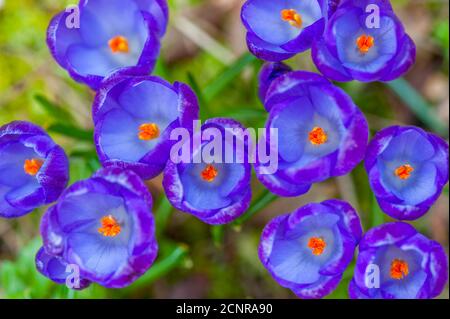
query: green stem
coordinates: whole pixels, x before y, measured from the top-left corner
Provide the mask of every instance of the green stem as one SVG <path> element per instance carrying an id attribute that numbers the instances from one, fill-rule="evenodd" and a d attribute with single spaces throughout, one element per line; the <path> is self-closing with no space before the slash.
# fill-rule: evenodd
<path id="1" fill-rule="evenodd" d="M 267 190 L 264 190 L 252 203 L 251 205 L 245 214 L 240 217 L 234 222 L 232 224 L 236 226 L 242 225 L 245 222 L 251 218 L 257 213 L 263 209 L 268 205 L 277 199 L 278 197 Z"/>
<path id="2" fill-rule="evenodd" d="M 212 226 L 211 229 L 211 234 L 213 241 L 214 245 L 217 247 L 221 247 L 223 242 L 224 236 L 224 229 L 225 231 L 224 225 L 219 225 L 217 226 Z"/>

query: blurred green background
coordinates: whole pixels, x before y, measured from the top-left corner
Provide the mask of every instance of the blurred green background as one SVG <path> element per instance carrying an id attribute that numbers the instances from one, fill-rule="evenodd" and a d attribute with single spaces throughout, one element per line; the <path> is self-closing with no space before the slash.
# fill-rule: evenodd
<path id="1" fill-rule="evenodd" d="M 81 292 L 70 291 L 65 286 L 58 286 L 37 273 L 34 264 L 34 256 L 41 243 L 38 231 L 43 208 L 17 220 L 0 220 L 0 298 L 296 298 L 290 291 L 277 285 L 259 262 L 257 248 L 262 228 L 274 216 L 288 212 L 306 203 L 333 198 L 344 198 L 359 211 L 365 230 L 389 220 L 379 209 L 371 193 L 365 171 L 360 164 L 349 176 L 337 178 L 315 185 L 309 193 L 298 198 L 282 199 L 271 195 L 254 179 L 253 184 L 254 197 L 252 206 L 244 217 L 234 224 L 220 227 L 211 227 L 186 214 L 173 210 L 163 195 L 160 177 L 147 183 L 154 197 L 160 253 L 155 265 L 141 278 L 128 288 L 120 290 L 110 290 L 94 285 Z M 71 182 L 89 177 L 99 167 L 92 141 L 91 107 L 93 92 L 72 80 L 51 58 L 45 43 L 45 34 L 48 23 L 53 15 L 76 1 L 34 0 L 0 0 L 0 125 L 15 120 L 29 120 L 46 128 L 54 139 L 63 146 L 70 157 Z M 163 50 L 154 73 L 172 82 L 176 80 L 191 84 L 200 98 L 202 119 L 219 116 L 235 118 L 251 128 L 264 127 L 266 114 L 256 95 L 257 73 L 262 63 L 247 53 L 244 30 L 240 21 L 240 10 L 243 0 L 169 0 L 171 17 L 168 32 L 163 41 Z M 339 85 L 351 95 L 367 116 L 372 133 L 392 124 L 413 124 L 435 132 L 448 140 L 449 104 L 448 80 L 449 72 L 449 31 L 448 0 L 392 0 L 394 7 L 417 46 L 417 63 L 405 77 L 388 84 L 378 83 L 365 84 L 354 82 Z M 440 242 L 448 250 L 449 228 L 449 198 L 448 187 L 428 214 L 413 224 L 427 236 Z M 315 71 L 308 51 L 287 62 L 294 68 Z M 347 287 L 352 275 L 353 263 L 346 272 L 339 288 L 328 298 L 348 298 Z M 440 297 L 449 298 L 448 285 Z"/>

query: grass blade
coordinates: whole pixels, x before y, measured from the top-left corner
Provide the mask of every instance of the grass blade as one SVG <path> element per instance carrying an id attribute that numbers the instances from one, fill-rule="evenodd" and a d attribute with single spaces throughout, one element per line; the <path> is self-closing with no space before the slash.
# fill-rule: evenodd
<path id="1" fill-rule="evenodd" d="M 440 120 L 438 115 L 434 111 L 433 107 L 423 98 L 421 94 L 414 89 L 405 79 L 399 77 L 399 79 L 386 83 L 389 88 L 398 95 L 398 96 L 423 123 L 429 128 L 444 137 L 448 137 L 448 127 Z"/>
<path id="2" fill-rule="evenodd" d="M 251 218 L 257 213 L 263 209 L 278 198 L 278 196 L 274 194 L 267 190 L 264 190 L 252 203 L 246 213 L 240 217 L 234 222 L 231 224 L 238 227 Z"/>
<path id="3" fill-rule="evenodd" d="M 59 124 L 54 124 L 50 125 L 47 129 L 47 131 L 60 134 L 61 135 L 75 139 L 79 140 L 92 142 L 93 140 L 93 131 L 89 130 L 84 130 L 71 125 L 60 124 L 58 123 Z"/>
<path id="4" fill-rule="evenodd" d="M 373 197 L 372 201 L 371 218 L 370 223 L 372 228 L 380 225 L 384 223 L 385 218 L 385 214 L 384 213 L 380 208 L 376 199 Z"/>
<path id="5" fill-rule="evenodd" d="M 34 94 L 33 98 L 44 110 L 48 115 L 55 119 L 59 121 L 69 122 L 73 123 L 75 121 L 74 120 L 71 114 L 66 110 L 62 107 L 52 102 L 43 95 L 39 94 Z"/>
<path id="6" fill-rule="evenodd" d="M 203 92 L 194 76 L 191 72 L 187 72 L 187 76 L 189 84 L 196 94 L 199 101 L 200 111 L 200 117 L 202 120 L 206 120 L 211 117 L 211 114 L 207 106 Z"/>
<path id="7" fill-rule="evenodd" d="M 173 208 L 168 199 L 164 196 L 162 196 L 157 209 L 155 212 L 155 219 L 157 238 L 161 238 L 160 237 L 165 230 L 169 221 Z"/>
<path id="8" fill-rule="evenodd" d="M 236 62 L 229 67 L 214 80 L 210 84 L 205 87 L 204 92 L 204 96 L 206 101 L 210 101 L 215 97 L 223 90 L 238 76 L 239 76 L 244 68 L 257 60 L 254 56 L 249 53 L 246 53 L 239 58 Z"/>

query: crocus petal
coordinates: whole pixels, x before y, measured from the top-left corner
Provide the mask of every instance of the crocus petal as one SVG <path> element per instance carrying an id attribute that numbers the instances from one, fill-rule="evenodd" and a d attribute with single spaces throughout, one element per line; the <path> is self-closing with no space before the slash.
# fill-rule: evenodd
<path id="1" fill-rule="evenodd" d="M 329 4 L 321 0 L 314 0 L 300 1 L 290 0 L 282 1 L 260 0 L 247 0 L 242 7 L 241 14 L 241 19 L 247 31 L 247 44 L 250 51 L 259 58 L 264 60 L 276 62 L 282 61 L 310 48 L 314 39 L 319 38 L 323 31 L 325 23 L 324 15 L 328 15 Z M 300 20 L 297 25 L 293 25 L 293 21 L 285 21 L 283 17 L 283 10 L 294 10 Z"/>
<path id="2" fill-rule="evenodd" d="M 179 83 L 172 85 L 160 78 L 151 76 L 134 76 L 125 71 L 112 75 L 103 82 L 101 90 L 97 93 L 93 106 L 93 115 L 95 127 L 94 136 L 96 147 L 100 160 L 105 167 L 120 167 L 132 170 L 145 179 L 151 179 L 162 172 L 170 154 L 170 149 L 176 143 L 170 138 L 173 130 L 181 127 L 192 132 L 193 121 L 197 119 L 199 111 L 198 102 L 195 95 L 187 85 Z M 147 140 L 140 138 L 139 133 L 143 124 L 155 124 L 158 131 L 154 138 Z"/>
<path id="3" fill-rule="evenodd" d="M 107 168 L 97 172 L 89 179 L 77 182 L 67 189 L 60 198 L 57 204 L 49 209 L 43 217 L 41 225 L 41 233 L 43 237 L 45 251 L 53 258 L 57 258 L 61 263 L 73 264 L 79 267 L 81 277 L 109 288 L 121 288 L 127 286 L 141 276 L 152 265 L 158 250 L 154 234 L 154 221 L 151 213 L 152 205 L 152 200 L 146 186 L 138 176 L 130 171 L 125 171 L 118 168 Z M 119 227 L 117 233 L 105 234 L 102 229 L 105 216 L 118 223 Z"/>
<path id="4" fill-rule="evenodd" d="M 40 128 L 32 123 L 21 121 L 15 121 L 0 127 L 0 216 L 10 218 L 22 216 L 41 206 L 48 204 L 56 200 L 64 189 L 68 181 L 68 159 L 61 147 L 55 144 L 51 138 Z M 40 164 L 35 173 L 26 170 L 25 162 L 36 160 Z"/>
<path id="5" fill-rule="evenodd" d="M 345 175 L 360 163 L 365 155 L 369 132 L 367 122 L 363 114 L 344 91 L 334 86 L 323 77 L 313 73 L 301 71 L 285 73 L 273 80 L 265 96 L 265 109 L 270 110 L 266 128 L 266 135 L 270 136 L 270 131 L 277 128 L 279 137 L 278 146 L 279 151 L 278 162 L 278 168 L 276 172 L 271 172 L 273 176 L 263 176 L 262 165 L 257 161 L 255 165 L 258 179 L 273 192 L 280 195 L 284 193 L 290 196 L 298 195 L 306 190 L 304 186 L 323 181 L 333 176 Z M 292 185 L 300 185 L 298 189 Z M 288 188 L 285 192 L 282 187 Z"/>
<path id="6" fill-rule="evenodd" d="M 145 75 L 151 72 L 156 61 L 160 46 L 160 38 L 164 35 L 167 24 L 168 16 L 167 4 L 165 0 L 113 0 L 109 1 L 103 0 L 81 0 L 77 7 L 70 8 L 54 17 L 50 23 L 47 32 L 47 42 L 52 55 L 61 67 L 67 70 L 74 80 L 86 84 L 96 91 L 99 87 L 102 81 L 114 71 L 132 67 L 134 74 Z M 128 41 L 128 52 L 124 53 L 112 52 L 108 42 L 119 35 Z M 79 20 L 79 26 L 75 25 Z"/>
<path id="7" fill-rule="evenodd" d="M 37 270 L 43 275 L 55 282 L 59 284 L 66 284 L 69 275 L 72 275 L 73 270 L 61 257 L 51 255 L 47 253 L 43 247 L 41 247 L 36 255 L 35 261 Z M 82 278 L 73 278 L 72 284 L 74 289 L 81 290 L 87 288 L 90 284 L 90 282 Z"/>
<path id="8" fill-rule="evenodd" d="M 448 181 L 448 145 L 444 140 L 419 128 L 410 126 L 403 127 L 395 126 L 384 129 L 376 134 L 370 144 L 366 155 L 365 166 L 369 176 L 370 184 L 383 211 L 395 218 L 405 220 L 414 220 L 425 214 L 437 199 L 442 191 L 443 187 Z M 396 170 L 404 165 L 409 165 L 412 170 L 406 178 L 401 178 L 396 174 Z"/>
<path id="9" fill-rule="evenodd" d="M 313 43 L 312 52 L 312 58 L 318 69 L 328 78 L 338 81 L 347 81 L 356 80 L 364 82 L 381 81 L 388 81 L 396 79 L 408 71 L 415 59 L 415 46 L 411 39 L 405 32 L 401 23 L 394 13 L 388 1 L 368 1 L 364 0 L 358 1 L 349 0 L 341 2 L 333 13 L 328 19 L 322 39 Z M 369 4 L 379 6 L 379 28 L 374 28 L 369 26 L 367 22 L 373 12 L 365 10 Z M 356 41 L 362 36 L 371 37 L 374 43 L 365 51 L 361 51 Z"/>
<path id="10" fill-rule="evenodd" d="M 448 269 L 447 258 L 442 247 L 437 242 L 430 240 L 416 231 L 411 225 L 400 222 L 383 224 L 368 231 L 361 240 L 354 276 L 349 287 L 350 298 L 365 299 L 425 299 L 437 297 L 441 293 L 448 278 Z M 392 262 L 401 262 L 406 264 L 406 271 L 402 270 L 402 278 L 392 276 Z M 368 286 L 366 282 L 370 282 L 370 277 L 378 274 L 379 276 L 375 281 L 380 285 Z M 367 271 L 367 267 L 377 265 L 378 271 L 373 273 Z"/>
<path id="11" fill-rule="evenodd" d="M 251 166 L 246 159 L 248 154 L 249 146 L 248 142 L 244 142 L 244 151 L 236 148 L 234 142 L 231 148 L 233 152 L 233 162 L 226 162 L 224 153 L 220 162 L 206 163 L 202 160 L 199 164 L 192 161 L 195 153 L 201 154 L 203 149 L 208 144 L 207 140 L 192 150 L 191 158 L 189 163 L 175 163 L 170 158 L 164 171 L 163 184 L 167 197 L 173 206 L 182 211 L 193 215 L 208 224 L 223 224 L 231 222 L 243 214 L 250 204 L 251 194 L 250 182 L 251 176 Z M 245 129 L 239 122 L 225 118 L 215 118 L 207 120 L 199 131 L 186 142 L 192 146 L 194 140 L 209 129 L 213 128 L 222 134 L 216 137 L 221 139 L 222 145 L 225 149 L 227 129 L 236 129 L 245 134 Z M 202 175 L 210 164 L 216 173 L 211 180 L 205 179 Z M 243 163 L 236 161 L 240 156 L 244 159 Z"/>
<path id="12" fill-rule="evenodd" d="M 357 214 L 349 204 L 338 200 L 330 200 L 325 202 L 309 204 L 298 209 L 291 214 L 279 216 L 272 220 L 265 228 L 262 235 L 259 248 L 259 255 L 262 263 L 276 281 L 282 286 L 290 289 L 301 298 L 322 298 L 333 291 L 341 280 L 343 273 L 351 260 L 362 233 L 361 225 Z M 313 254 L 312 249 L 309 245 L 312 238 L 321 239 L 325 243 L 321 251 Z"/>

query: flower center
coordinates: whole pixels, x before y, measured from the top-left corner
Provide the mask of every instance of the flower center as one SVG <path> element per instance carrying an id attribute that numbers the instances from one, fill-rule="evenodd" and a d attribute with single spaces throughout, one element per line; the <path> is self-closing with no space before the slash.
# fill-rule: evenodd
<path id="1" fill-rule="evenodd" d="M 292 9 L 285 9 L 281 11 L 281 17 L 283 21 L 289 22 L 290 25 L 297 28 L 301 28 L 303 22 L 301 16 L 296 10 Z"/>
<path id="2" fill-rule="evenodd" d="M 312 251 L 312 254 L 318 256 L 322 255 L 326 246 L 326 243 L 322 237 L 312 237 L 309 239 L 308 246 Z"/>
<path id="3" fill-rule="evenodd" d="M 404 261 L 399 259 L 394 259 L 391 264 L 390 273 L 391 278 L 399 280 L 404 278 L 405 277 L 409 274 L 409 268 L 407 262 Z"/>
<path id="4" fill-rule="evenodd" d="M 121 227 L 117 221 L 112 215 L 110 215 L 102 217 L 101 221 L 101 225 L 102 225 L 98 230 L 99 233 L 106 237 L 114 237 L 120 234 L 121 230 Z"/>
<path id="5" fill-rule="evenodd" d="M 26 159 L 24 163 L 24 169 L 25 173 L 29 175 L 34 176 L 38 173 L 41 168 L 43 164 L 43 161 L 39 159 L 34 158 L 32 159 Z"/>
<path id="6" fill-rule="evenodd" d="M 327 142 L 328 138 L 328 137 L 325 131 L 320 127 L 314 127 L 309 133 L 309 141 L 314 145 L 321 145 Z"/>
<path id="7" fill-rule="evenodd" d="M 126 37 L 122 36 L 118 35 L 120 36 L 113 37 L 113 38 L 109 40 L 108 44 L 113 54 L 114 53 L 128 53 L 129 51 L 129 45 L 128 40 Z"/>
<path id="8" fill-rule="evenodd" d="M 360 53 L 365 54 L 369 52 L 370 48 L 374 46 L 374 38 L 371 36 L 369 36 L 364 34 L 357 38 L 356 43 L 357 46 L 360 52 Z"/>
<path id="9" fill-rule="evenodd" d="M 218 175 L 218 171 L 217 170 L 213 165 L 210 164 L 205 167 L 205 169 L 201 172 L 201 176 L 203 180 L 209 182 L 213 182 L 217 176 Z"/>
<path id="10" fill-rule="evenodd" d="M 414 170 L 414 168 L 408 164 L 404 164 L 395 169 L 395 175 L 399 178 L 403 180 L 410 178 L 411 174 Z"/>
<path id="11" fill-rule="evenodd" d="M 159 137 L 160 135 L 160 131 L 158 125 L 154 123 L 145 123 L 139 126 L 139 139 L 147 141 L 155 139 Z"/>

